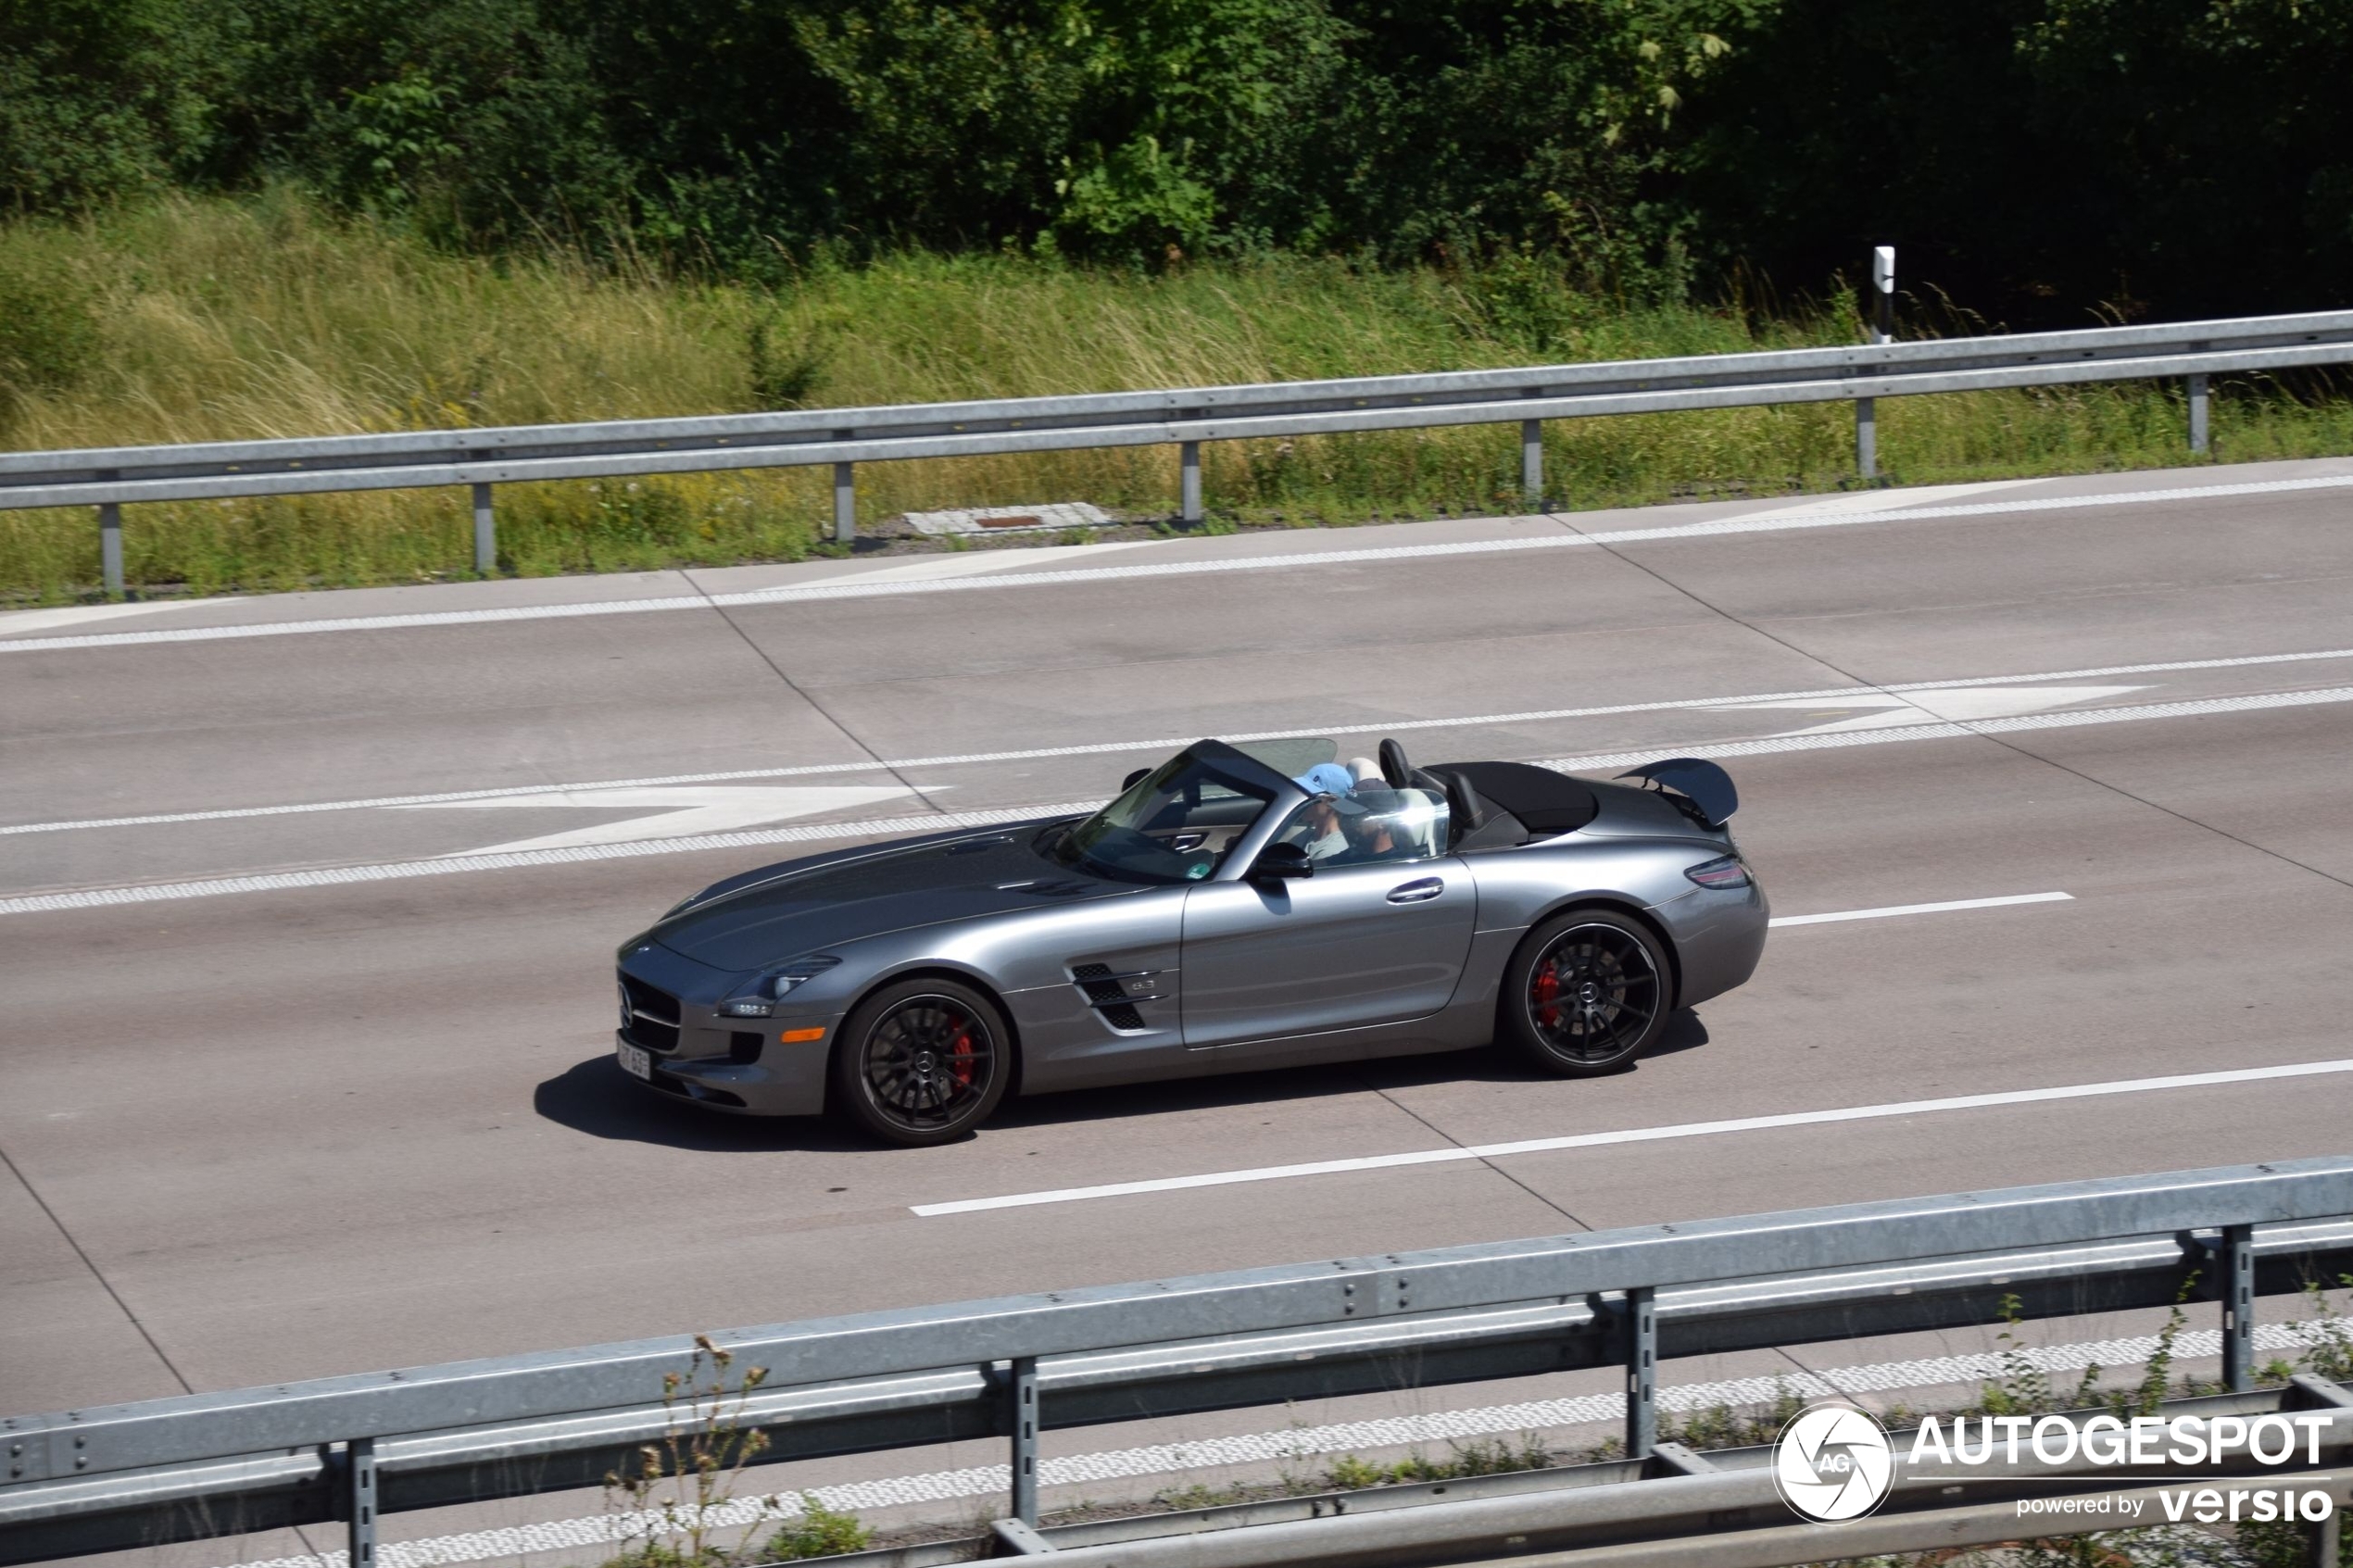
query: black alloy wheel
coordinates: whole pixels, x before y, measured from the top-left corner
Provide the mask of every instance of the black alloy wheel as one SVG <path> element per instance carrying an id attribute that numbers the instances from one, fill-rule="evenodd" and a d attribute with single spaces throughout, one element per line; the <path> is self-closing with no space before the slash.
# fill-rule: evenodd
<path id="1" fill-rule="evenodd" d="M 1667 966 L 1657 938 L 1640 922 L 1613 909 L 1571 910 L 1541 924 L 1523 942 L 1506 974 L 1500 1031 L 1549 1071 L 1564 1076 L 1590 1077 L 1622 1068 L 1655 1041 L 1665 1027 L 1672 999 Z"/>
<path id="2" fill-rule="evenodd" d="M 832 1064 L 834 1106 L 880 1140 L 905 1148 L 941 1144 L 963 1137 L 992 1112 L 1005 1093 L 1011 1068 L 1007 1030 L 1000 1011 L 978 991 L 955 982 L 925 978 L 887 985 L 861 1003 L 843 1022 Z"/>

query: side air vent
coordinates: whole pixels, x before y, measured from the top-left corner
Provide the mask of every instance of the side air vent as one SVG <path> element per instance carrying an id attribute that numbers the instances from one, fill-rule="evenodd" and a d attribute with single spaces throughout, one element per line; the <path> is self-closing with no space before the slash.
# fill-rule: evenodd
<path id="1" fill-rule="evenodd" d="M 1161 971 L 1117 972 L 1100 961 L 1071 965 L 1072 979 L 1086 999 L 1110 1027 L 1123 1031 L 1141 1031 L 1151 1027 L 1133 1005 L 1138 1002 L 1161 999 L 1168 994 L 1160 986 Z"/>

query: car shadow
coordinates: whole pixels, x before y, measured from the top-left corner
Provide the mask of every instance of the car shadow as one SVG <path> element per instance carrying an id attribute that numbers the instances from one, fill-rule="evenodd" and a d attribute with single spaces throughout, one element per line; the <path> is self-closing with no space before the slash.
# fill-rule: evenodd
<path id="1" fill-rule="evenodd" d="M 1510 1047 L 1491 1046 L 1477 1049 L 1146 1083 L 1017 1098 L 1001 1107 L 988 1125 L 1004 1129 L 1037 1128 L 1088 1122 L 1139 1120 L 1165 1114 L 1290 1102 L 1453 1082 L 1524 1083 L 1548 1080 Z M 698 1152 L 862 1151 L 875 1148 L 870 1141 L 821 1117 L 749 1117 L 725 1114 L 660 1096 L 626 1076 L 609 1054 L 598 1054 L 538 1085 L 534 1103 L 537 1115 L 591 1136 L 649 1143 Z M 1710 1039 L 1705 1024 L 1692 1010 L 1677 1012 L 1643 1060 L 1701 1047 Z"/>
<path id="2" fill-rule="evenodd" d="M 622 1071 L 608 1050 L 537 1085 L 534 1097 L 534 1111 L 548 1121 L 594 1137 L 641 1142 L 699 1152 L 774 1152 L 786 1149 L 828 1152 L 870 1150 L 873 1143 L 820 1117 L 753 1117 L 722 1113 L 668 1098 L 639 1084 Z"/>
<path id="3" fill-rule="evenodd" d="M 1005 1128 L 1041 1127 L 1071 1123 L 1139 1119 L 1160 1114 L 1280 1103 L 1379 1090 L 1462 1082 L 1522 1083 L 1552 1081 L 1508 1047 L 1491 1046 L 1471 1050 L 1386 1058 L 1371 1061 L 1224 1074 L 1053 1094 L 1013 1101 L 1000 1110 L 989 1124 Z M 1642 1060 L 1691 1050 L 1709 1043 L 1706 1028 L 1695 1012 L 1684 1009 L 1671 1017 L 1661 1037 Z M 1641 1072 L 1641 1060 L 1628 1072 Z"/>

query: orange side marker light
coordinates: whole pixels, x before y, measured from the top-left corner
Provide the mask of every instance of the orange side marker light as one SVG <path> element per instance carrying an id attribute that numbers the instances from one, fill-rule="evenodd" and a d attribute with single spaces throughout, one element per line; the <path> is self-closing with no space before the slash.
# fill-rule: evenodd
<path id="1" fill-rule="evenodd" d="M 823 1026 L 783 1031 L 780 1035 L 780 1042 L 787 1044 L 811 1042 L 822 1039 L 827 1031 Z"/>

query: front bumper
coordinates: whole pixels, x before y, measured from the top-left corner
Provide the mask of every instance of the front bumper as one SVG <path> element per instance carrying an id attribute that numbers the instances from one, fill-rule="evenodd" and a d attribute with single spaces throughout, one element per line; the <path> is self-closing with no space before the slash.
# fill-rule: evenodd
<path id="1" fill-rule="evenodd" d="M 697 962 L 657 944 L 644 943 L 624 950 L 618 962 L 623 1025 L 615 1034 L 616 1057 L 630 1049 L 643 1052 L 648 1069 L 639 1081 L 666 1097 L 737 1113 L 771 1115 L 816 1114 L 824 1109 L 827 1058 L 839 1015 L 822 1006 L 759 1020 L 723 1018 L 716 1009 L 744 977 Z M 786 1040 L 784 1035 L 806 1035 L 814 1029 L 818 1037 Z"/>
<path id="2" fill-rule="evenodd" d="M 729 1058 L 683 1058 L 647 1050 L 648 1073 L 641 1082 L 654 1092 L 716 1110 L 751 1115 L 818 1114 L 824 1110 L 826 1065 L 833 1030 L 828 1023 L 824 1039 L 784 1044 L 775 1037 L 781 1031 L 769 1029 L 757 1061 L 738 1061 Z M 624 1048 L 642 1050 L 624 1031 L 615 1031 L 616 1053 Z M 786 1021 L 786 1028 L 802 1029 L 817 1026 L 803 1021 Z"/>

